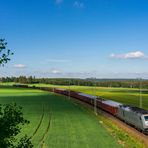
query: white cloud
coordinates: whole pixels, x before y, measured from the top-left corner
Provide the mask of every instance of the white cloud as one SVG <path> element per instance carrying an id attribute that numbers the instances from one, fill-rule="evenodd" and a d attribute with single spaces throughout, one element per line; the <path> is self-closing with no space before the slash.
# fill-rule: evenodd
<path id="1" fill-rule="evenodd" d="M 75 1 L 73 4 L 74 7 L 79 8 L 84 8 L 84 3 L 83 2 Z"/>
<path id="2" fill-rule="evenodd" d="M 95 77 L 96 73 L 97 74 L 95 71 L 85 72 L 86 71 L 78 72 L 71 72 L 65 71 L 61 69 L 57 68 L 51 68 L 53 69 L 45 70 L 38 70 L 34 72 L 36 76 L 43 77 L 59 78 L 84 78 L 91 77 Z"/>
<path id="3" fill-rule="evenodd" d="M 111 58 L 122 59 L 144 59 L 148 58 L 148 56 L 143 53 L 144 52 L 138 51 L 134 51 L 136 52 L 131 52 L 123 54 L 111 54 L 110 56 Z"/>
<path id="4" fill-rule="evenodd" d="M 62 4 L 64 0 L 55 0 L 55 3 L 58 4 Z"/>
<path id="5" fill-rule="evenodd" d="M 53 74 L 62 74 L 62 71 L 57 69 L 52 69 L 51 72 Z"/>
<path id="6" fill-rule="evenodd" d="M 57 68 L 52 68 L 48 70 L 41 70 L 43 69 L 37 70 L 33 73 L 39 74 L 45 76 L 49 76 L 57 74 L 63 74 L 63 71 Z"/>
<path id="7" fill-rule="evenodd" d="M 22 69 L 20 68 L 26 68 L 26 65 L 22 64 L 15 64 L 13 67 Z"/>

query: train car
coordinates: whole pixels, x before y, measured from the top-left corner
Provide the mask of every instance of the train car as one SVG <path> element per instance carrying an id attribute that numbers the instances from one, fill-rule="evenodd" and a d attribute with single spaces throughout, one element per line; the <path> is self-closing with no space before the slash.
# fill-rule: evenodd
<path id="1" fill-rule="evenodd" d="M 120 105 L 121 105 L 123 104 L 110 100 L 99 100 L 101 99 L 97 100 L 97 107 L 101 108 L 102 109 L 105 111 L 106 111 L 111 114 L 113 115 L 117 115 L 118 109 Z"/>
<path id="2" fill-rule="evenodd" d="M 96 99 L 98 98 L 92 95 L 82 93 L 78 93 L 78 98 L 79 100 L 89 104 L 92 105 L 94 104 L 94 99 Z"/>
<path id="3" fill-rule="evenodd" d="M 66 91 L 64 89 L 54 88 L 54 92 L 57 93 L 62 94 L 64 92 L 62 91 Z"/>
<path id="4" fill-rule="evenodd" d="M 68 96 L 75 98 L 81 101 L 89 104 L 93 104 L 94 101 L 93 100 L 97 98 L 97 97 L 90 95 L 79 92 L 71 91 L 63 89 L 55 88 L 54 87 L 54 92 L 57 93 Z"/>
<path id="5" fill-rule="evenodd" d="M 60 94 L 68 96 L 69 95 L 69 91 L 64 89 L 58 88 L 54 88 L 54 92 Z"/>
<path id="6" fill-rule="evenodd" d="M 139 130 L 140 130 L 145 133 L 148 133 L 148 111 L 137 107 L 135 107 L 128 105 L 123 105 L 119 107 L 118 110 L 117 117 L 129 124 L 132 125 Z"/>
<path id="7" fill-rule="evenodd" d="M 74 98 L 79 99 L 79 94 L 78 93 L 80 92 L 70 91 L 70 97 Z"/>

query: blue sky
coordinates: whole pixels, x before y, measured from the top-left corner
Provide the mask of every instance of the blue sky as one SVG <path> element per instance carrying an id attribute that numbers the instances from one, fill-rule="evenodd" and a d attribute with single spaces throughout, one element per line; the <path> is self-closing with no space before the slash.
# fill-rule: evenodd
<path id="1" fill-rule="evenodd" d="M 144 78 L 148 78 L 148 71 L 147 67 L 148 63 L 148 15 L 148 0 L 12 0 L 0 0 L 0 37 L 6 39 L 8 43 L 8 47 L 13 50 L 14 54 L 10 63 L 3 68 L 0 69 L 0 76 L 34 75 L 38 77 L 79 77 L 83 78 L 87 77 L 108 78 L 136 78 L 140 77 Z"/>

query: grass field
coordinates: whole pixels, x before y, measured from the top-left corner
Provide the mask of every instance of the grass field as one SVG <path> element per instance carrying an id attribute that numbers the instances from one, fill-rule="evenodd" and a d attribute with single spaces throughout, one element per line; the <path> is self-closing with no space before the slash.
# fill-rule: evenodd
<path id="1" fill-rule="evenodd" d="M 23 128 L 23 130 L 19 136 L 21 136 L 26 133 L 27 135 L 32 136 L 32 141 L 35 148 L 41 147 L 48 148 L 88 148 L 111 148 L 109 147 L 118 148 L 122 147 L 117 143 L 117 140 L 111 136 L 94 115 L 86 110 L 86 109 L 63 96 L 53 94 L 53 93 L 44 92 L 39 90 L 16 88 L 5 86 L 0 88 L 0 104 L 12 103 L 15 102 L 19 105 L 23 107 L 24 117 L 29 120 L 31 123 Z"/>
<path id="2" fill-rule="evenodd" d="M 126 104 L 129 104 L 140 107 L 139 106 L 140 102 L 139 100 L 140 96 L 139 89 L 127 88 L 117 88 L 101 87 L 96 87 L 96 92 L 94 87 L 78 86 L 70 86 L 70 89 L 75 91 L 82 92 L 89 94 L 95 95 L 102 97 L 106 99 L 110 99 L 116 101 Z M 144 89 L 143 91 L 142 89 L 142 95 L 141 93 L 142 98 L 143 106 L 144 109 L 148 109 L 148 90 Z M 38 84 L 38 86 L 44 86 L 53 87 L 69 89 L 69 86 L 57 86 L 42 84 Z"/>

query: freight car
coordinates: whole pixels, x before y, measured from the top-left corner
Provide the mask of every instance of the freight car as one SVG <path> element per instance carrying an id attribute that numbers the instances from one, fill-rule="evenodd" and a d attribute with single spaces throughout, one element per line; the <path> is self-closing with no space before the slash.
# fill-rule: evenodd
<path id="1" fill-rule="evenodd" d="M 97 100 L 97 107 L 102 108 L 100 109 L 104 110 L 109 113 L 116 116 L 118 111 L 119 106 L 123 105 L 122 104 L 111 100 L 102 100 L 104 101 L 100 100 Z"/>
<path id="2" fill-rule="evenodd" d="M 69 91 L 64 89 L 61 89 L 57 88 L 59 89 L 55 88 L 54 89 L 53 88 L 54 92 L 60 94 L 68 96 L 69 95 Z"/>
<path id="3" fill-rule="evenodd" d="M 97 99 L 97 97 L 90 95 L 82 93 L 77 93 L 78 97 L 77 98 L 82 101 L 91 105 L 95 104 L 94 103 L 94 99 Z"/>
<path id="4" fill-rule="evenodd" d="M 96 98 L 96 104 L 97 108 L 100 108 L 106 111 L 111 114 L 115 115 L 117 114 L 117 110 L 120 105 L 121 105 L 123 104 L 110 100 L 105 100 L 99 97 L 94 96 L 92 95 L 86 94 L 79 92 L 69 91 L 64 89 L 60 89 L 56 88 L 55 90 L 54 88 L 54 92 L 62 94 L 67 96 L 70 95 L 70 96 L 79 100 L 86 103 L 91 105 L 94 106 L 95 101 L 94 101 Z"/>

